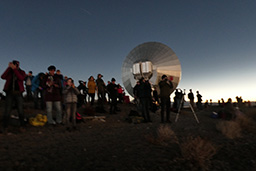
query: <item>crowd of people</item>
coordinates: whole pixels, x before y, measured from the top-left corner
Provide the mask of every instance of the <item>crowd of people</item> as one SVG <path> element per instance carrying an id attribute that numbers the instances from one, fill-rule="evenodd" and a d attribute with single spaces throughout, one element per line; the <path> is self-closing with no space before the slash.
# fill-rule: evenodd
<path id="1" fill-rule="evenodd" d="M 73 78 L 63 77 L 60 70 L 56 70 L 56 67 L 52 65 L 47 68 L 48 72 L 45 73 L 41 72 L 34 77 L 32 71 L 29 71 L 27 75 L 20 67 L 20 62 L 15 60 L 10 62 L 7 68 L 1 76 L 2 79 L 6 80 L 4 87 L 5 97 L 5 108 L 3 118 L 2 132 L 6 132 L 9 125 L 10 114 L 14 103 L 16 104 L 20 123 L 20 130 L 24 131 L 25 121 L 24 123 L 23 96 L 23 92 L 26 91 L 26 101 L 32 101 L 33 99 L 35 109 L 46 110 L 48 125 L 65 124 L 68 130 L 77 129 L 76 124 L 76 118 L 77 108 L 89 103 L 92 108 L 95 104 L 95 95 L 97 94 L 98 99 L 96 109 L 100 112 L 107 112 L 105 109 L 105 103 L 109 102 L 109 114 L 115 114 L 119 111 L 117 106 L 118 102 L 122 103 L 124 100 L 124 91 L 120 84 L 116 84 L 115 78 L 113 78 L 105 84 L 102 74 L 98 74 L 96 80 L 92 75 L 88 79 L 88 84 L 86 81 L 78 80 L 79 84 L 76 88 Z M 158 85 L 160 93 L 157 92 L 156 87 L 153 87 L 149 81 L 142 77 L 137 83 L 133 89 L 133 92 L 138 111 L 140 112 L 145 122 L 152 122 L 150 114 L 150 108 L 154 113 L 157 109 L 157 105 L 160 104 L 161 112 L 161 123 L 170 123 L 170 114 L 171 110 L 177 113 L 183 108 L 184 102 L 185 90 L 176 89 L 173 105 L 172 107 L 170 96 L 174 88 L 172 81 L 172 77 L 167 77 L 166 75 L 162 75 L 161 80 Z M 195 106 L 195 98 L 192 89 L 190 89 L 188 95 L 189 103 L 191 108 L 199 110 L 203 110 L 202 96 L 197 90 L 196 93 L 197 101 Z M 219 101 L 219 105 L 229 104 L 232 102 L 230 98 L 226 104 L 222 98 L 222 102 Z M 237 97 L 238 106 L 242 104 L 242 97 Z M 53 118 L 53 108 L 56 108 L 56 119 Z M 209 104 L 207 100 L 204 104 L 204 108 L 208 107 Z M 212 104 L 212 100 L 210 100 L 210 105 Z M 2 93 L 0 98 L 3 98 Z"/>
<path id="2" fill-rule="evenodd" d="M 72 78 L 68 78 L 67 76 L 63 77 L 60 70 L 56 70 L 56 67 L 52 65 L 47 68 L 48 72 L 45 73 L 41 72 L 34 76 L 32 71 L 29 71 L 27 75 L 20 67 L 20 62 L 15 60 L 9 63 L 7 68 L 1 76 L 2 79 L 6 80 L 4 87 L 5 97 L 5 109 L 3 115 L 3 123 L 1 132 L 7 132 L 8 130 L 10 115 L 14 103 L 17 108 L 20 124 L 20 130 L 25 131 L 25 119 L 23 107 L 23 92 L 27 91 L 25 100 L 30 101 L 34 101 L 34 105 L 35 109 L 46 110 L 48 124 L 51 125 L 63 124 L 67 126 L 67 130 L 76 129 L 76 117 L 77 107 L 87 104 L 94 107 L 95 95 L 97 92 L 98 98 L 97 108 L 102 112 L 106 112 L 104 104 L 107 100 L 106 96 L 108 95 L 108 102 L 110 103 L 109 112 L 111 114 L 115 114 L 118 112 L 117 103 L 123 101 L 124 91 L 121 86 L 116 84 L 115 77 L 106 85 L 102 78 L 103 74 L 98 74 L 96 81 L 93 76 L 90 76 L 88 80 L 88 84 L 84 81 L 79 80 L 79 86 L 76 87 Z M 53 118 L 53 107 L 56 111 L 56 119 Z"/>

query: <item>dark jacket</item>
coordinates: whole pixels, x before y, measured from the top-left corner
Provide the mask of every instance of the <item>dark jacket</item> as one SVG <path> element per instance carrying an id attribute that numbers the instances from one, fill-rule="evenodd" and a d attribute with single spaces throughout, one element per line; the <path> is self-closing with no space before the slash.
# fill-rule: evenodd
<path id="1" fill-rule="evenodd" d="M 13 75 L 14 73 L 17 78 L 17 81 L 19 89 L 20 94 L 21 93 L 24 92 L 24 86 L 23 82 L 26 76 L 26 73 L 22 70 L 20 68 L 18 69 L 11 69 L 9 66 L 2 75 L 1 78 L 5 80 L 6 80 L 6 82 L 4 86 L 4 89 L 2 89 L 6 92 L 10 91 L 10 87 L 13 81 Z"/>
<path id="2" fill-rule="evenodd" d="M 109 93 L 110 98 L 117 98 L 118 94 L 117 90 L 118 86 L 116 84 L 110 83 L 109 85 L 108 83 L 107 89 Z"/>
<path id="3" fill-rule="evenodd" d="M 100 78 L 99 77 L 96 81 L 96 82 L 98 88 L 98 92 L 101 93 L 105 91 L 105 85 L 104 81 Z"/>
<path id="4" fill-rule="evenodd" d="M 188 95 L 188 97 L 192 102 L 194 99 L 194 95 L 191 91 Z"/>
<path id="5" fill-rule="evenodd" d="M 170 97 L 173 87 L 173 85 L 171 81 L 165 80 L 163 80 L 159 82 L 160 94 L 160 98 L 166 98 Z"/>
<path id="6" fill-rule="evenodd" d="M 139 84 L 136 84 L 133 89 L 133 93 L 136 98 L 139 97 Z"/>
<path id="7" fill-rule="evenodd" d="M 138 91 L 139 98 L 151 98 L 152 96 L 151 97 L 151 93 L 152 89 L 151 91 L 151 86 L 149 82 L 147 81 L 145 82 L 141 81 L 139 86 Z"/>
<path id="8" fill-rule="evenodd" d="M 45 91 L 45 101 L 61 101 L 61 92 L 62 86 L 61 81 L 58 76 L 54 75 L 55 76 L 45 75 L 45 77 L 43 81 L 43 87 Z M 50 87 L 49 83 L 52 82 L 58 86 L 51 85 Z"/>

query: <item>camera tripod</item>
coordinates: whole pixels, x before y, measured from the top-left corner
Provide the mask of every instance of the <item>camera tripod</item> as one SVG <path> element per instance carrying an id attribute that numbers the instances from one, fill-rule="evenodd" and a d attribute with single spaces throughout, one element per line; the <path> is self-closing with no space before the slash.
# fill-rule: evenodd
<path id="1" fill-rule="evenodd" d="M 179 104 L 178 111 L 176 115 L 175 122 L 179 121 L 178 120 L 181 109 L 182 103 L 184 99 L 184 101 L 185 103 L 184 96 L 183 94 Z M 189 105 L 197 122 L 199 125 L 199 121 L 195 112 L 193 108 L 189 102 Z"/>

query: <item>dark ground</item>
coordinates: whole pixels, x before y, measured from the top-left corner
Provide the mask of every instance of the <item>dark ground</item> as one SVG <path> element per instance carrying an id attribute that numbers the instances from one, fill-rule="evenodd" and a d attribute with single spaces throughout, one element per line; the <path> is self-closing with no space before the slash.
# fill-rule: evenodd
<path id="1" fill-rule="evenodd" d="M 130 104 L 119 104 L 121 111 L 116 115 L 95 113 L 95 115 L 102 115 L 106 116 L 106 122 L 98 120 L 88 120 L 83 123 L 78 124 L 80 130 L 69 132 L 67 131 L 64 125 L 52 126 L 46 125 L 42 127 L 35 127 L 31 125 L 27 125 L 26 132 L 20 133 L 15 120 L 13 119 L 10 129 L 11 134 L 0 134 L 0 170 L 29 170 L 33 171 L 42 170 L 92 170 L 141 171 L 158 170 L 162 171 L 171 170 L 200 170 L 190 162 L 182 159 L 181 151 L 178 145 L 174 143 L 163 145 L 150 142 L 146 137 L 151 135 L 155 136 L 160 125 L 159 109 L 156 114 L 151 113 L 153 123 L 130 124 L 125 119 L 128 115 L 131 109 L 135 108 Z M 209 170 L 256 170 L 256 139 L 255 132 L 243 132 L 242 137 L 232 140 L 227 138 L 216 129 L 216 125 L 221 119 L 213 119 L 209 117 L 213 110 L 220 110 L 216 107 L 213 109 L 207 109 L 196 112 L 201 124 L 197 124 L 192 112 L 188 109 L 183 109 L 178 121 L 175 124 L 175 115 L 173 112 L 171 117 L 172 123 L 168 124 L 180 140 L 188 136 L 199 136 L 210 141 L 218 147 L 218 151 L 212 158 Z M 39 113 L 45 114 L 45 111 L 33 110 L 32 105 L 26 102 L 25 107 L 25 112 L 27 117 L 33 117 Z M 3 113 L 3 101 L 0 104 L 1 118 Z M 254 107 L 246 110 L 256 111 Z M 16 114 L 16 110 L 13 110 L 12 114 Z M 80 109 L 81 114 L 84 109 Z"/>

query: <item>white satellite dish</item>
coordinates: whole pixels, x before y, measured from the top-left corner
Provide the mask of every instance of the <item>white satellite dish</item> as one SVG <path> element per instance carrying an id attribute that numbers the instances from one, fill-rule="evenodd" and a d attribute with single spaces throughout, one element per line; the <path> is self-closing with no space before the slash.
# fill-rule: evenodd
<path id="1" fill-rule="evenodd" d="M 142 44 L 141 44 L 134 48 L 127 56 L 123 63 L 122 70 L 122 78 L 123 84 L 128 93 L 133 97 L 133 88 L 136 84 L 137 80 L 138 80 L 142 77 L 149 80 L 158 91 L 159 92 L 158 84 L 161 79 L 162 75 L 166 75 L 172 80 L 173 86 L 174 91 L 178 85 L 181 78 L 181 66 L 178 58 L 172 49 L 165 45 L 161 43 L 157 42 L 147 42 Z"/>

